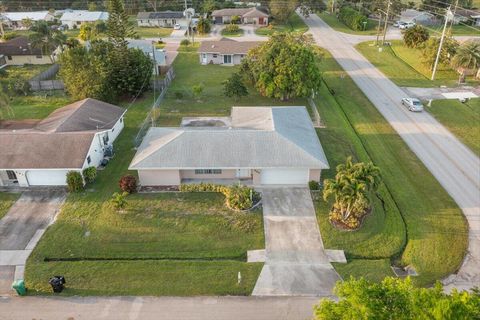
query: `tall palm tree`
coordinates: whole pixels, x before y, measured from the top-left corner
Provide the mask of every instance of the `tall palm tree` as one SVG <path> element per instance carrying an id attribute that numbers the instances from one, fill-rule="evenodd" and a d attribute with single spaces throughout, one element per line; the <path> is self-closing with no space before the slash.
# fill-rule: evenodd
<path id="1" fill-rule="evenodd" d="M 457 69 L 461 69 L 459 81 L 460 83 L 465 82 L 466 70 L 473 70 L 477 71 L 476 78 L 480 77 L 480 41 L 476 40 L 470 40 L 461 45 L 458 49 L 456 54 L 452 60 L 452 66 Z"/>
<path id="2" fill-rule="evenodd" d="M 42 54 L 49 56 L 53 64 L 54 63 L 53 52 L 54 50 L 65 43 L 67 38 L 65 34 L 58 30 L 54 30 L 49 26 L 47 22 L 43 21 L 38 21 L 29 29 L 34 32 L 30 35 L 30 39 L 33 47 L 39 48 L 42 50 Z"/>

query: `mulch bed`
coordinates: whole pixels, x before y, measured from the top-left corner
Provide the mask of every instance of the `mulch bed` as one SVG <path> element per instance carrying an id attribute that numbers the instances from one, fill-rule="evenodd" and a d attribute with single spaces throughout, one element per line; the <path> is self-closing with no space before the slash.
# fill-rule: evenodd
<path id="1" fill-rule="evenodd" d="M 365 218 L 373 211 L 372 208 L 370 208 L 366 210 L 360 219 L 360 222 L 357 228 L 352 228 L 348 226 L 341 221 L 333 220 L 329 219 L 330 223 L 337 229 L 341 230 L 342 231 L 355 231 L 359 230 L 362 226 Z"/>

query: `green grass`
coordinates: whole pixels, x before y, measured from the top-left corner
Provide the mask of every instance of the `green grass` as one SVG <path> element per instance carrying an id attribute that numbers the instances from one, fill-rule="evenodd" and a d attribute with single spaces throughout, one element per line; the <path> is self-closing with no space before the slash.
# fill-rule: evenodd
<path id="1" fill-rule="evenodd" d="M 451 31 L 452 35 L 458 36 L 467 35 L 476 35 L 480 32 L 480 28 L 477 26 L 467 26 L 462 24 L 452 25 Z M 435 27 L 427 27 L 431 34 L 434 34 L 438 36 L 441 36 L 443 25 L 439 25 Z"/>
<path id="2" fill-rule="evenodd" d="M 381 169 L 384 182 L 387 190 L 379 190 L 387 205 L 385 211 L 375 210 L 372 216 L 368 217 L 363 228 L 355 232 L 345 232 L 334 230 L 326 220 L 329 206 L 325 204 L 316 205 L 321 230 L 326 248 L 343 248 L 351 258 L 349 264 L 343 267 L 341 273 L 359 275 L 372 273 L 368 265 L 362 266 L 373 258 L 386 257 L 398 249 L 403 232 L 398 210 L 404 219 L 407 239 L 405 250 L 399 255 L 393 254 L 389 260 L 396 260 L 403 265 L 413 265 L 420 274 L 413 280 L 420 285 L 427 285 L 452 273 L 460 266 L 467 246 L 467 225 L 460 209 L 393 129 L 328 53 L 322 64 L 325 80 L 330 88 L 336 92 L 334 96 L 326 92 L 325 87 L 317 101 L 321 116 L 328 127 L 318 131 L 332 169 L 349 154 L 363 161 L 371 159 Z M 322 173 L 322 177 L 332 177 L 333 171 Z M 354 262 L 358 267 L 353 268 L 347 266 Z M 368 245 L 363 246 L 363 241 L 370 241 Z M 387 268 L 379 268 L 379 273 Z M 394 201 L 389 201 L 389 194 Z M 390 271 L 383 275 L 391 275 Z M 376 202 L 375 209 L 379 208 Z"/>
<path id="3" fill-rule="evenodd" d="M 6 115 L 5 119 L 9 120 L 36 119 L 42 119 L 48 116 L 51 112 L 72 102 L 71 98 L 63 94 L 56 94 L 49 96 L 36 95 L 32 96 L 18 96 L 12 97 L 10 104 L 13 113 Z"/>
<path id="4" fill-rule="evenodd" d="M 480 98 L 472 99 L 465 103 L 462 103 L 456 99 L 446 100 L 436 100 L 432 102 L 432 106 L 426 108 L 430 113 L 445 126 L 476 154 L 480 157 Z"/>
<path id="5" fill-rule="evenodd" d="M 86 192 L 69 195 L 56 223 L 49 228 L 27 262 L 26 271 L 26 283 L 30 294 L 50 294 L 48 278 L 55 273 L 67 276 L 68 288 L 63 295 L 205 295 L 250 295 L 262 265 L 244 263 L 246 250 L 263 248 L 263 232 L 260 212 L 239 216 L 224 208 L 222 196 L 214 194 L 181 194 L 177 193 L 129 196 L 127 210 L 122 213 L 113 212 L 108 203 L 112 193 L 118 191 L 117 181 L 128 172 L 127 168 L 135 152 L 133 148 L 134 138 L 149 109 L 153 99 L 149 93 L 130 108 L 125 117 L 125 127 L 115 144 L 117 156 L 111 161 L 105 170 L 100 171 L 96 181 Z M 45 258 L 61 258 L 114 259 L 109 261 L 99 260 L 65 261 L 44 261 Z M 241 225 L 254 226 L 254 232 L 244 231 Z M 237 275 L 240 270 L 244 282 L 237 286 Z M 151 260 L 121 260 L 136 258 Z"/>
<path id="6" fill-rule="evenodd" d="M 302 19 L 295 13 L 288 19 L 287 23 L 283 24 L 277 24 L 275 21 L 271 22 L 269 26 L 257 28 L 255 31 L 256 34 L 262 36 L 268 36 L 276 32 L 298 32 L 303 33 L 308 31 L 308 27 Z"/>
<path id="7" fill-rule="evenodd" d="M 136 20 L 136 15 L 131 15 L 133 16 L 129 16 L 129 21 L 133 24 L 134 28 L 134 30 L 138 35 L 141 38 L 158 38 L 169 37 L 173 31 L 173 28 L 153 27 L 139 27 Z"/>
<path id="8" fill-rule="evenodd" d="M 47 64 L 43 65 L 35 65 L 13 66 L 8 66 L 3 69 L 6 74 L 0 74 L 0 82 L 5 88 L 9 82 L 13 80 L 20 79 L 24 81 L 28 81 L 33 77 L 48 69 L 52 65 Z"/>
<path id="9" fill-rule="evenodd" d="M 305 99 L 299 99 L 287 102 L 283 102 L 260 96 L 254 88 L 248 87 L 249 95 L 237 101 L 233 98 L 228 98 L 223 95 L 223 87 L 222 82 L 230 77 L 232 73 L 239 71 L 239 67 L 234 67 L 218 65 L 200 65 L 196 49 L 191 52 L 183 52 L 179 53 L 174 62 L 173 66 L 177 77 L 168 90 L 165 98 L 160 107 L 161 111 L 160 114 L 159 125 L 168 126 L 179 126 L 182 117 L 189 116 L 198 116 L 221 115 L 226 116 L 230 115 L 231 106 L 239 106 L 306 105 Z M 192 87 L 200 83 L 203 87 L 203 92 L 200 97 L 195 98 L 192 93 Z M 181 98 L 177 97 L 177 94 L 182 94 Z"/>
<path id="10" fill-rule="evenodd" d="M 371 62 L 381 71 L 395 83 L 400 86 L 417 87 L 437 87 L 443 85 L 452 86 L 456 86 L 458 81 L 458 74 L 448 66 L 444 66 L 440 65 L 437 71 L 435 81 L 430 81 L 431 73 L 430 69 L 422 63 L 422 53 L 420 49 L 409 48 L 403 45 L 403 41 L 397 40 L 392 42 L 392 47 L 384 47 L 383 52 L 379 52 L 377 47 L 370 42 L 364 42 L 357 45 L 356 48 Z M 478 85 L 480 81 L 474 81 L 471 77 L 466 81 L 471 85 Z"/>
<path id="11" fill-rule="evenodd" d="M 336 270 L 342 277 L 345 281 L 351 276 L 358 278 L 362 277 L 370 281 L 381 282 L 385 276 L 395 276 L 391 268 L 390 264 L 390 260 L 386 259 L 380 259 L 378 260 L 354 260 L 347 264 L 333 263 Z"/>
<path id="12" fill-rule="evenodd" d="M 10 208 L 20 196 L 20 193 L 14 193 L 0 192 L 0 219 L 4 217 Z"/>
<path id="13" fill-rule="evenodd" d="M 333 14 L 327 12 L 318 13 L 318 16 L 332 28 L 337 31 L 350 34 L 363 35 L 377 35 L 377 26 L 378 22 L 374 21 L 375 20 L 368 19 L 366 29 L 359 31 L 353 30 L 347 26 L 342 22 Z"/>
<path id="14" fill-rule="evenodd" d="M 238 30 L 234 32 L 230 32 L 225 29 L 222 29 L 221 31 L 221 35 L 227 37 L 239 37 L 243 35 L 244 34 L 244 30 L 240 28 Z"/>

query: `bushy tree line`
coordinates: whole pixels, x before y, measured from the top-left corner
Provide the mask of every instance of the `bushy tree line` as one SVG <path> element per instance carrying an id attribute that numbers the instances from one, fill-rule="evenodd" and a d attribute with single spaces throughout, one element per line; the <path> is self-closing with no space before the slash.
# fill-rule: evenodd
<path id="1" fill-rule="evenodd" d="M 348 6 L 345 6 L 340 9 L 338 16 L 338 19 L 344 23 L 347 26 L 353 30 L 363 30 L 365 25 L 368 21 L 366 16 L 360 12 Z"/>
<path id="2" fill-rule="evenodd" d="M 74 99 L 82 99 L 90 97 L 112 102 L 123 96 L 135 96 L 148 89 L 153 67 L 153 60 L 139 49 L 128 48 L 128 38 L 136 37 L 133 26 L 128 20 L 128 15 L 124 12 L 122 0 L 109 0 L 109 18 L 107 22 L 107 40 L 92 40 L 88 49 L 75 44 L 61 55 L 60 62 L 60 76 L 64 81 L 66 89 Z"/>

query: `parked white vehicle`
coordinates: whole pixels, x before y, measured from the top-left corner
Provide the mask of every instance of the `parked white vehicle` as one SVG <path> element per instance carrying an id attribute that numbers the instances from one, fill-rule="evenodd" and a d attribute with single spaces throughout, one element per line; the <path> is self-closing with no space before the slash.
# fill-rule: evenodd
<path id="1" fill-rule="evenodd" d="M 409 111 L 416 112 L 422 112 L 424 108 L 420 100 L 415 98 L 403 98 L 402 101 L 402 105 L 406 106 L 407 107 Z"/>
<path id="2" fill-rule="evenodd" d="M 181 29 L 181 25 L 177 23 L 177 24 L 174 25 L 174 30 L 180 30 Z"/>
<path id="3" fill-rule="evenodd" d="M 402 29 L 408 29 L 415 26 L 416 24 L 413 22 L 409 22 L 407 23 L 406 23 L 399 25 L 399 28 Z"/>

